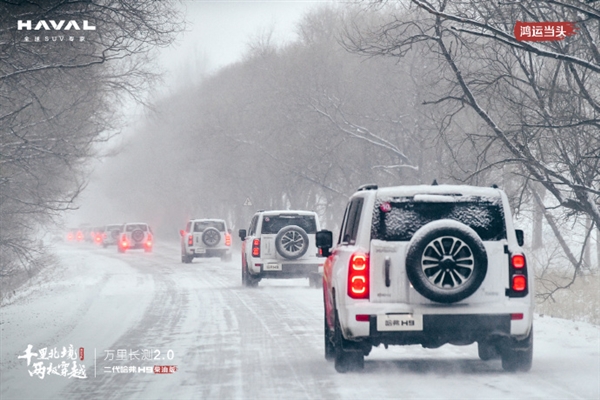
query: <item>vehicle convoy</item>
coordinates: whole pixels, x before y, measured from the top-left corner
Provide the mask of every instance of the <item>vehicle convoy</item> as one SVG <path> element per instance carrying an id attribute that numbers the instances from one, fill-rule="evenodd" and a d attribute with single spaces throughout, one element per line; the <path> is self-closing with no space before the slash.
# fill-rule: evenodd
<path id="1" fill-rule="evenodd" d="M 226 222 L 221 219 L 192 219 L 186 225 L 186 229 L 180 231 L 181 241 L 181 259 L 182 263 L 191 263 L 194 258 L 201 257 L 220 257 L 222 261 L 227 261 L 231 260 L 231 230 L 227 228 Z"/>
<path id="2" fill-rule="evenodd" d="M 147 252 L 151 252 L 153 248 L 153 234 L 151 229 L 147 223 L 125 223 L 122 227 L 117 245 L 118 252 L 123 253 L 131 249 L 143 249 Z"/>
<path id="3" fill-rule="evenodd" d="M 249 287 L 256 287 L 262 278 L 284 279 L 289 278 L 308 278 L 310 286 L 320 287 L 322 281 L 323 261 L 316 256 L 317 251 L 315 239 L 316 232 L 320 229 L 318 217 L 315 212 L 294 210 L 274 211 L 258 211 L 252 218 L 248 231 L 244 229 L 239 229 L 239 236 L 242 241 L 242 285 Z"/>
<path id="4" fill-rule="evenodd" d="M 324 267 L 324 316 L 325 359 L 334 361 L 337 372 L 362 369 L 365 357 L 374 346 L 421 344 L 425 348 L 436 348 L 445 344 L 468 345 L 477 342 L 479 357 L 484 360 L 500 357 L 503 369 L 509 371 L 528 371 L 532 364 L 533 338 L 533 275 L 523 250 L 523 231 L 514 229 L 507 194 L 495 187 L 490 188 L 436 184 L 431 186 L 406 186 L 379 188 L 375 185 L 364 185 L 352 196 L 346 208 L 337 244 L 332 249 L 332 232 L 324 231 L 317 232 L 317 244 L 323 255 L 327 257 Z"/>
<path id="5" fill-rule="evenodd" d="M 116 245 L 119 239 L 119 236 L 122 230 L 123 226 L 122 224 L 113 224 L 109 225 L 106 225 L 103 229 L 101 236 L 101 242 L 104 249 L 110 245 Z"/>

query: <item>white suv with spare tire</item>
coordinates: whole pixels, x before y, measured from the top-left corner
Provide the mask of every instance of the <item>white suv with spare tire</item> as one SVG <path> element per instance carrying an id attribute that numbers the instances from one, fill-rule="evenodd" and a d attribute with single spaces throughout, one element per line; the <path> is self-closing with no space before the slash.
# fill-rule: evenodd
<path id="1" fill-rule="evenodd" d="M 259 281 L 264 278 L 284 279 L 291 278 L 308 278 L 310 286 L 320 287 L 322 280 L 322 272 L 323 260 L 317 257 L 317 250 L 315 240 L 315 234 L 320 228 L 318 217 L 314 211 L 287 210 L 285 211 L 259 211 L 253 216 L 248 231 L 241 229 L 239 235 L 242 241 L 242 282 L 244 286 L 253 287 L 257 286 Z"/>
<path id="2" fill-rule="evenodd" d="M 145 223 L 125 223 L 122 227 L 117 244 L 118 252 L 123 253 L 127 250 L 134 249 L 143 249 L 147 252 L 151 252 L 154 244 L 152 231 L 149 225 Z"/>
<path id="3" fill-rule="evenodd" d="M 363 368 L 365 355 L 375 346 L 420 344 L 428 348 L 436 348 L 448 343 L 458 345 L 478 344 L 479 357 L 483 360 L 500 357 L 504 369 L 510 371 L 528 371 L 532 364 L 533 334 L 533 271 L 527 263 L 523 248 L 523 231 L 514 229 L 507 195 L 496 187 L 489 188 L 435 184 L 431 186 L 406 186 L 379 188 L 375 185 L 365 185 L 351 197 L 345 212 L 338 243 L 332 248 L 332 232 L 324 231 L 317 232 L 317 245 L 327 259 L 324 266 L 324 325 L 325 359 L 334 360 L 336 371 L 341 372 Z"/>
<path id="4" fill-rule="evenodd" d="M 184 263 L 191 263 L 194 258 L 220 257 L 222 261 L 227 261 L 231 260 L 231 230 L 227 228 L 227 223 L 222 219 L 192 219 L 186 225 L 186 229 L 180 231 L 181 241 L 181 261 Z"/>

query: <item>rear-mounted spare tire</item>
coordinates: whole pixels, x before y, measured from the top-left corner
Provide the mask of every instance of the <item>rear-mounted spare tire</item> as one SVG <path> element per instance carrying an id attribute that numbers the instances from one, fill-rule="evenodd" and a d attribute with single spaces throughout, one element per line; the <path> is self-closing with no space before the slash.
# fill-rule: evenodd
<path id="1" fill-rule="evenodd" d="M 202 240 L 205 245 L 209 247 L 213 247 L 217 245 L 219 242 L 221 238 L 221 234 L 220 233 L 217 229 L 213 227 L 208 227 L 210 228 L 205 229 L 202 235 Z"/>
<path id="2" fill-rule="evenodd" d="M 411 283 L 418 293 L 430 300 L 441 303 L 454 303 L 465 299 L 472 295 L 480 286 L 486 275 L 488 262 L 486 252 L 481 239 L 473 229 L 457 221 L 446 219 L 442 219 L 425 225 L 415 232 L 409 244 L 406 259 L 406 272 Z"/>
<path id="3" fill-rule="evenodd" d="M 133 231 L 131 235 L 133 240 L 137 242 L 140 242 L 144 240 L 144 232 L 142 231 L 143 230 L 137 229 Z"/>
<path id="4" fill-rule="evenodd" d="M 278 233 L 275 239 L 275 245 L 278 253 L 283 257 L 290 260 L 300 258 L 307 252 L 309 243 L 308 235 L 304 229 L 295 225 L 290 225 L 282 228 Z"/>

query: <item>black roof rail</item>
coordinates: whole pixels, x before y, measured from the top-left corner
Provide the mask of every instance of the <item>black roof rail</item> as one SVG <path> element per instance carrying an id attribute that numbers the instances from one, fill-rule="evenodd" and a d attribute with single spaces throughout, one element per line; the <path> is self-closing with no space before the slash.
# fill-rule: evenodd
<path id="1" fill-rule="evenodd" d="M 497 184 L 492 184 L 491 187 L 495 189 L 498 189 L 499 188 Z"/>
<path id="2" fill-rule="evenodd" d="M 375 190 L 379 189 L 377 184 L 363 184 L 365 185 L 361 185 L 357 190 L 358 191 Z"/>
<path id="3" fill-rule="evenodd" d="M 434 179 L 431 185 L 433 186 L 437 186 L 438 184 L 437 179 Z"/>

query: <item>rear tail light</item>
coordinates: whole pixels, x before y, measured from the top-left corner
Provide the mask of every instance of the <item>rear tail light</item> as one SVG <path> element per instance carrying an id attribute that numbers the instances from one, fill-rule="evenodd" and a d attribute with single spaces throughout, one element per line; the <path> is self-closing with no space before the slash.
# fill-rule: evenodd
<path id="1" fill-rule="evenodd" d="M 355 317 L 356 321 L 361 322 L 369 322 L 370 320 L 370 315 L 366 314 L 357 314 Z"/>
<path id="2" fill-rule="evenodd" d="M 193 244 L 193 234 L 190 233 L 188 237 L 188 246 L 192 246 Z"/>
<path id="3" fill-rule="evenodd" d="M 524 255 L 520 254 L 516 254 L 512 256 L 511 261 L 512 267 L 516 269 L 522 269 L 524 268 L 526 264 Z"/>
<path id="4" fill-rule="evenodd" d="M 225 245 L 227 246 L 231 246 L 231 235 L 228 233 L 226 233 L 225 236 Z"/>
<path id="5" fill-rule="evenodd" d="M 349 264 L 348 275 L 348 288 L 347 290 L 348 296 L 354 299 L 369 299 L 369 255 L 361 252 L 357 252 L 351 255 Z"/>
<path id="6" fill-rule="evenodd" d="M 252 243 L 252 256 L 255 257 L 260 257 L 260 239 L 256 238 L 258 239 L 254 239 Z"/>
<path id="7" fill-rule="evenodd" d="M 152 238 L 153 240 L 152 234 L 149 233 L 147 237 L 146 245 L 147 247 L 151 247 L 152 245 Z"/>
<path id="8" fill-rule="evenodd" d="M 509 284 L 509 289 L 507 289 L 507 295 L 510 297 L 525 297 L 528 293 L 528 287 L 527 264 L 525 256 L 522 254 L 519 253 L 510 255 L 509 270 L 510 281 Z"/>
<path id="9" fill-rule="evenodd" d="M 126 235 L 122 235 L 121 240 L 121 246 L 123 247 L 127 247 L 128 245 L 127 239 Z"/>
<path id="10" fill-rule="evenodd" d="M 513 275 L 512 282 L 512 290 L 516 292 L 522 292 L 527 289 L 527 278 L 523 275 L 519 274 L 517 275 Z"/>

